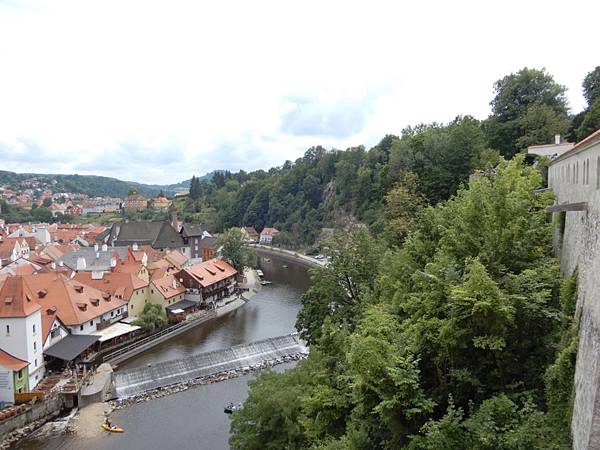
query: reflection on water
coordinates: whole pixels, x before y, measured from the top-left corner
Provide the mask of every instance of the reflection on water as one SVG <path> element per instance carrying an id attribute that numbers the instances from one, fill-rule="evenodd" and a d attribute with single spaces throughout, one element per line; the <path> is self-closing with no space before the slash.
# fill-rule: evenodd
<path id="1" fill-rule="evenodd" d="M 112 417 L 113 422 L 126 429 L 124 434 L 101 433 L 98 437 L 85 439 L 75 434 L 24 442 L 18 448 L 52 450 L 56 449 L 73 450 L 85 448 L 104 450 L 113 449 L 199 449 L 216 450 L 228 448 L 229 426 L 228 416 L 223 413 L 223 405 L 229 401 L 242 402 L 247 394 L 247 382 L 253 376 L 244 376 L 215 384 L 197 387 L 184 392 L 138 404 L 115 412 Z M 309 286 L 309 278 L 304 267 L 298 266 L 275 257 L 269 257 L 268 261 L 264 258 L 259 258 L 259 266 L 265 274 L 265 279 L 272 281 L 274 285 L 264 286 L 248 304 L 226 316 L 206 323 L 163 344 L 140 356 L 125 363 L 120 367 L 136 367 L 150 363 L 185 357 L 192 354 L 219 349 L 293 332 L 301 295 Z M 276 366 L 277 371 L 283 370 L 291 365 Z"/>

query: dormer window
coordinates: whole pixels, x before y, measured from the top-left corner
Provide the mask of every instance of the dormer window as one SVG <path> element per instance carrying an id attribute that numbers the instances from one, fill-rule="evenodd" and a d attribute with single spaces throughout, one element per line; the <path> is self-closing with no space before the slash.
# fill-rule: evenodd
<path id="1" fill-rule="evenodd" d="M 75 291 L 79 293 L 83 293 L 83 286 L 81 285 L 75 285 L 74 287 Z"/>
<path id="2" fill-rule="evenodd" d="M 85 303 L 77 303 L 77 306 L 80 310 L 85 311 L 87 310 L 87 304 Z"/>
<path id="3" fill-rule="evenodd" d="M 40 299 L 45 297 L 47 294 L 47 289 L 40 289 L 42 290 L 38 291 L 38 296 Z"/>

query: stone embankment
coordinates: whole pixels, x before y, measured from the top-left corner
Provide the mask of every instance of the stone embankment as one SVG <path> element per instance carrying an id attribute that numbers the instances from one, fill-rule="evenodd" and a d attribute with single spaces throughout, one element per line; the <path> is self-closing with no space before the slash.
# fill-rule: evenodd
<path id="1" fill-rule="evenodd" d="M 309 268 L 318 267 L 322 267 L 326 265 L 325 262 L 290 250 L 258 244 L 255 244 L 251 246 L 256 249 L 259 254 L 270 256 L 276 256 L 293 263 L 302 265 Z"/>
<path id="2" fill-rule="evenodd" d="M 173 394 L 184 391 L 193 387 L 210 384 L 227 380 L 285 363 L 295 362 L 305 358 L 309 354 L 306 352 L 299 352 L 294 354 L 271 360 L 267 360 L 260 364 L 252 365 L 239 369 L 220 372 L 167 386 L 161 387 L 130 397 L 109 402 L 110 410 L 121 409 L 130 405 L 164 397 Z"/>

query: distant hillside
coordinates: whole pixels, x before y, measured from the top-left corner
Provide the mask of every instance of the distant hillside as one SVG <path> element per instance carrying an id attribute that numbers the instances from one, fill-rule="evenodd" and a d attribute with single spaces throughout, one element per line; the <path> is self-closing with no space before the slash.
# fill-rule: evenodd
<path id="1" fill-rule="evenodd" d="M 177 184 L 167 185 L 153 185 L 121 180 L 115 178 L 91 175 L 76 175 L 18 173 L 5 171 L 0 171 L 0 185 L 7 184 L 17 189 L 24 189 L 23 181 L 33 178 L 37 178 L 39 188 L 49 188 L 54 192 L 70 192 L 83 193 L 92 196 L 110 196 L 121 197 L 126 196 L 130 187 L 134 188 L 141 194 L 148 197 L 155 197 L 161 190 L 167 195 L 172 195 L 177 191 L 189 188 L 190 181 L 189 179 Z M 200 178 L 210 180 L 212 177 L 212 173 L 209 173 Z"/>

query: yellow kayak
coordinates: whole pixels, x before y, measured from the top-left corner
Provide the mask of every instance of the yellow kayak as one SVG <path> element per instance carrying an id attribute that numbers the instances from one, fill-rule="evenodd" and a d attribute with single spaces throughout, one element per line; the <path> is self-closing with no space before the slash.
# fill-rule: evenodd
<path id="1" fill-rule="evenodd" d="M 114 426 L 110 427 L 105 423 L 102 423 L 101 427 L 105 430 L 111 432 L 121 433 L 125 431 L 125 430 L 119 427 Z"/>

